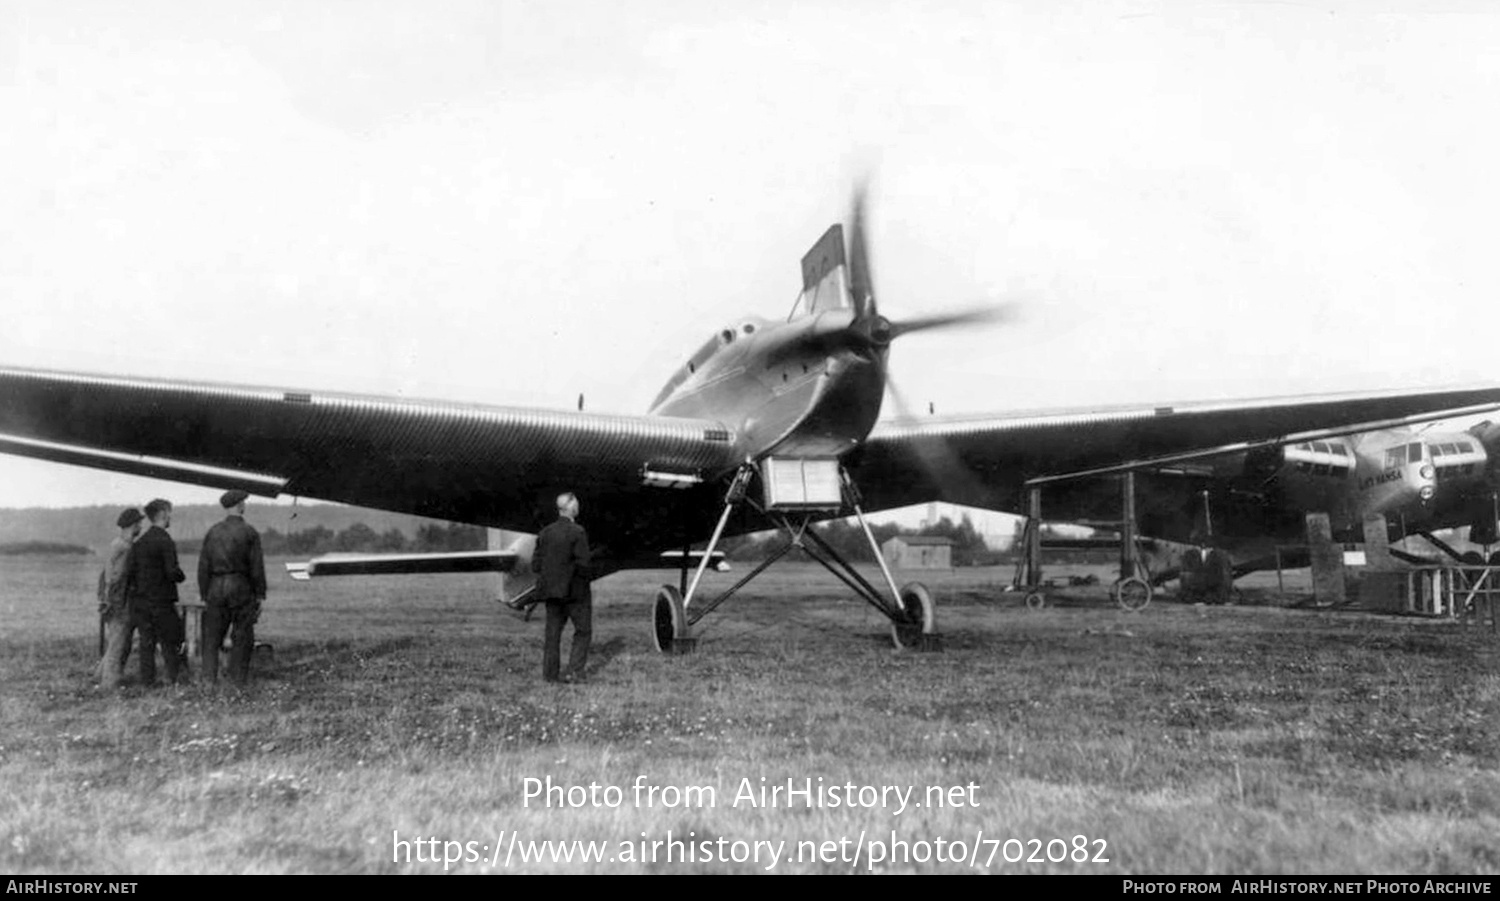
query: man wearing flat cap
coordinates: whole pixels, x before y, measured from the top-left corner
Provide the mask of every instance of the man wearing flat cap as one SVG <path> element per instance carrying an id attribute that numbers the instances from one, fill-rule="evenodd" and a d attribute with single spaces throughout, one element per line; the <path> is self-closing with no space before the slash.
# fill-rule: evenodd
<path id="1" fill-rule="evenodd" d="M 137 539 L 129 555 L 126 570 L 126 593 L 134 628 L 140 631 L 140 675 L 142 683 L 148 687 L 156 684 L 156 648 L 159 643 L 162 647 L 167 679 L 174 683 L 187 675 L 181 668 L 181 648 L 183 641 L 183 624 L 176 608 L 179 598 L 177 584 L 186 580 L 179 564 L 175 544 L 168 533 L 173 507 L 166 499 L 154 499 L 145 505 L 144 512 L 150 525 Z"/>
<path id="2" fill-rule="evenodd" d="M 116 688 L 122 680 L 124 664 L 128 656 L 132 634 L 131 617 L 126 595 L 126 578 L 130 552 L 137 537 L 141 534 L 144 517 L 136 508 L 127 508 L 117 518 L 118 535 L 111 541 L 107 562 L 100 576 L 98 598 L 104 642 L 99 669 L 100 684 L 103 689 Z"/>
<path id="3" fill-rule="evenodd" d="M 200 597 L 205 605 L 203 624 L 203 674 L 212 682 L 217 683 L 219 672 L 219 652 L 226 634 L 231 635 L 230 678 L 241 686 L 248 681 L 250 661 L 254 646 L 254 626 L 266 595 L 266 580 L 262 547 L 259 533 L 243 519 L 248 492 L 236 489 L 223 493 L 219 503 L 229 512 L 225 519 L 211 527 L 204 539 L 198 567 L 198 582 Z"/>

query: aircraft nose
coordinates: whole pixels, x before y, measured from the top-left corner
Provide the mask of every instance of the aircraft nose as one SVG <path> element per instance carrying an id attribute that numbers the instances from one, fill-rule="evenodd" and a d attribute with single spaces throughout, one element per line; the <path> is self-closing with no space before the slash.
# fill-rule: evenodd
<path id="1" fill-rule="evenodd" d="M 1436 471 L 1432 464 L 1424 463 L 1416 473 L 1419 486 L 1417 494 L 1422 505 L 1426 506 L 1431 503 L 1436 494 L 1435 479 Z"/>

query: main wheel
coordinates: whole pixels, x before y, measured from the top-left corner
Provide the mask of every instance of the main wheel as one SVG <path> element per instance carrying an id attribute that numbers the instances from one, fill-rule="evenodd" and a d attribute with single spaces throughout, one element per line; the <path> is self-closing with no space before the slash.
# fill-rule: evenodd
<path id="1" fill-rule="evenodd" d="M 892 622 L 892 635 L 895 646 L 899 649 L 920 649 L 931 646 L 932 639 L 925 636 L 935 636 L 935 606 L 929 591 L 922 583 L 913 582 L 901 587 L 900 594 L 902 609 L 900 619 Z"/>
<path id="2" fill-rule="evenodd" d="M 1046 599 L 1042 592 L 1034 591 L 1026 594 L 1024 598 L 1025 606 L 1029 609 L 1043 609 L 1046 605 Z"/>
<path id="3" fill-rule="evenodd" d="M 657 592 L 653 608 L 653 640 L 658 651 L 666 654 L 686 652 L 692 650 L 694 641 L 690 636 L 690 629 L 681 594 L 676 586 L 664 585 Z"/>
<path id="4" fill-rule="evenodd" d="M 1139 577 L 1130 577 L 1116 582 L 1112 590 L 1115 600 L 1123 609 L 1134 612 L 1142 610 L 1149 604 L 1152 598 L 1152 589 L 1149 583 Z"/>

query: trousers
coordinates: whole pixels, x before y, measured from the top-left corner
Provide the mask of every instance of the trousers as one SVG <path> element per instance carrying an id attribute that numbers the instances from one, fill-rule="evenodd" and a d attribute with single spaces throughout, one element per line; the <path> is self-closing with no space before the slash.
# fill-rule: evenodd
<path id="1" fill-rule="evenodd" d="M 251 659 L 254 647 L 254 630 L 256 605 L 243 604 L 238 606 L 209 605 L 204 608 L 202 658 L 203 674 L 211 683 L 217 683 L 219 676 L 219 653 L 226 635 L 231 636 L 232 644 L 229 660 L 229 676 L 236 684 L 245 684 L 248 680 Z"/>
<path id="2" fill-rule="evenodd" d="M 105 640 L 105 646 L 99 667 L 99 676 L 102 688 L 115 688 L 122 682 L 124 666 L 130 652 L 130 644 L 132 636 L 132 618 L 129 609 L 122 605 L 107 611 L 102 617 Z"/>
<path id="3" fill-rule="evenodd" d="M 543 661 L 543 676 L 546 681 L 558 681 L 560 676 L 561 636 L 567 622 L 572 621 L 574 631 L 567 673 L 574 675 L 584 674 L 591 641 L 591 601 L 547 600 L 545 604 L 547 612 Z"/>
<path id="4" fill-rule="evenodd" d="M 183 622 L 173 604 L 154 604 L 147 602 L 136 604 L 133 613 L 133 624 L 140 636 L 140 678 L 142 683 L 148 686 L 156 684 L 156 648 L 161 645 L 167 680 L 174 683 L 186 675 L 182 653 L 184 634 Z"/>
<path id="5" fill-rule="evenodd" d="M 244 573 L 222 573 L 211 576 L 206 594 L 203 624 L 203 666 L 206 677 L 216 684 L 219 676 L 219 652 L 226 634 L 231 634 L 232 644 L 229 665 L 231 680 L 242 685 L 248 680 L 251 658 L 254 648 L 254 626 L 257 620 L 260 606 L 256 599 L 249 575 Z"/>

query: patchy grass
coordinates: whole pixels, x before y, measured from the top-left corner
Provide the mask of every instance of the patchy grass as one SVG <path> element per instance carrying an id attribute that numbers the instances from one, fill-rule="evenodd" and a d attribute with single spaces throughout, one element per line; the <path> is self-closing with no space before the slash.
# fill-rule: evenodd
<path id="1" fill-rule="evenodd" d="M 665 573 L 619 574 L 596 585 L 594 672 L 589 686 L 551 687 L 539 682 L 541 623 L 522 623 L 496 606 L 482 576 L 292 581 L 277 576 L 258 636 L 276 649 L 248 692 L 189 687 L 102 693 L 93 683 L 95 560 L 20 557 L 0 560 L 0 869 L 10 872 L 441 872 L 444 852 L 470 857 L 452 869 L 510 871 L 760 871 L 770 860 L 683 863 L 641 841 L 784 841 L 776 870 L 848 872 L 861 834 L 859 870 L 933 871 L 968 868 L 934 859 L 937 838 L 980 847 L 977 870 L 1136 873 L 1497 873 L 1500 865 L 1500 641 L 1493 632 L 1443 622 L 1257 606 L 1209 608 L 1157 603 L 1140 615 L 1114 610 L 1098 588 L 1067 589 L 1041 612 L 995 590 L 1009 572 L 983 570 L 924 577 L 938 594 L 944 654 L 896 654 L 883 620 L 813 567 L 780 566 L 705 621 L 698 655 L 663 659 L 650 649 L 647 600 Z M 822 778 L 822 786 L 910 786 L 923 807 L 764 807 L 733 803 L 744 779 L 752 789 Z M 527 777 L 562 786 L 621 787 L 620 806 L 546 807 L 522 798 Z M 526 842 L 574 839 L 605 843 L 605 862 L 521 862 Z M 715 807 L 672 804 L 672 789 L 713 787 Z M 983 844 L 1014 837 L 1041 862 L 1006 863 L 1018 848 Z M 1067 843 L 1068 861 L 1047 862 L 1047 840 Z M 1090 839 L 1084 856 L 1109 862 L 1075 863 L 1074 836 Z M 650 805 L 631 790 L 637 778 L 659 790 Z M 401 857 L 396 840 L 439 839 Z M 910 849 L 892 862 L 891 834 Z M 740 573 L 711 575 L 720 587 Z"/>

